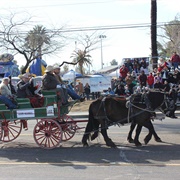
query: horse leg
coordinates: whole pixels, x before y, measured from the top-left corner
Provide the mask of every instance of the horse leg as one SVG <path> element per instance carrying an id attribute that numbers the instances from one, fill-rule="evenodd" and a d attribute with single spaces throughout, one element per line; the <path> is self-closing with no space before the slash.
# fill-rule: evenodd
<path id="1" fill-rule="evenodd" d="M 141 146 L 142 145 L 139 141 L 139 136 L 141 132 L 142 128 L 142 125 L 138 124 L 137 124 L 135 137 L 134 140 L 135 145 L 137 146 Z"/>
<path id="2" fill-rule="evenodd" d="M 162 142 L 161 138 L 159 137 L 155 131 L 154 126 L 152 131 L 154 132 L 152 132 L 155 140 L 157 142 Z M 152 126 L 153 126 L 153 125 L 152 124 Z"/>
<path id="3" fill-rule="evenodd" d="M 107 130 L 107 126 L 106 128 L 104 123 L 102 124 L 101 125 L 101 134 L 102 134 L 107 146 L 114 147 L 116 147 L 115 143 L 108 137 Z"/>
<path id="4" fill-rule="evenodd" d="M 93 130 L 94 132 L 91 136 L 91 141 L 92 141 L 98 137 L 99 131 L 99 121 L 95 120 L 97 121 L 94 121 L 93 126 Z"/>
<path id="5" fill-rule="evenodd" d="M 148 135 L 146 136 L 144 140 L 145 144 L 149 144 L 147 143 L 151 140 L 153 132 L 154 132 L 154 128 L 152 122 L 150 121 L 148 121 L 144 123 L 143 126 L 147 128 L 149 131 Z"/>
<path id="6" fill-rule="evenodd" d="M 136 126 L 136 124 L 133 120 L 131 123 L 130 129 L 128 134 L 127 141 L 130 143 L 134 143 L 134 139 L 132 138 L 132 134 Z"/>
<path id="7" fill-rule="evenodd" d="M 85 147 L 89 146 L 87 142 L 87 141 L 89 138 L 90 133 L 91 131 L 90 132 L 91 126 L 92 125 L 88 122 L 90 121 L 88 121 L 84 134 L 82 139 L 82 143 L 84 147 Z"/>

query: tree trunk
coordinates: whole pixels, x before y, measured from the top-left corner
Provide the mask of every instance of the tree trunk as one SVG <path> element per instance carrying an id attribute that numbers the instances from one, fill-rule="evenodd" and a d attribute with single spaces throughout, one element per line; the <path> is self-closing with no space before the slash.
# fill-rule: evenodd
<path id="1" fill-rule="evenodd" d="M 151 0 L 151 52 L 152 60 L 153 66 L 152 64 L 153 69 L 156 68 L 157 68 L 158 55 L 157 48 L 157 1 L 155 0 Z"/>

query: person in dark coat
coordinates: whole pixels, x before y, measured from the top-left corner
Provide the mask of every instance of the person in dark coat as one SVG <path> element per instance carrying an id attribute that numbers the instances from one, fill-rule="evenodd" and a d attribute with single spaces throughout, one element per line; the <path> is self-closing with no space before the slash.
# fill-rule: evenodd
<path id="1" fill-rule="evenodd" d="M 32 107 L 36 108 L 37 107 L 42 107 L 44 103 L 44 98 L 41 96 L 37 94 L 35 94 L 35 90 L 37 90 L 36 87 L 33 86 L 33 79 L 31 74 L 30 73 L 26 73 L 20 76 L 21 80 L 18 82 L 17 87 L 17 98 L 29 98 L 31 103 Z"/>
<path id="2" fill-rule="evenodd" d="M 147 81 L 147 76 L 142 69 L 141 73 L 138 78 L 142 89 L 143 86 L 146 87 Z"/>
<path id="3" fill-rule="evenodd" d="M 169 93 L 169 101 L 170 99 L 169 105 L 168 105 L 170 109 L 166 114 L 166 116 L 170 117 L 171 118 L 178 118 L 175 116 L 175 112 L 177 108 L 176 102 L 178 97 L 178 92 L 175 85 L 173 85 L 170 90 Z"/>
<path id="4" fill-rule="evenodd" d="M 26 73 L 20 76 L 20 78 L 21 79 L 17 84 L 17 97 L 20 98 L 26 98 L 34 95 L 34 93 L 32 87 L 32 78 L 30 78 L 30 74 L 28 73 Z"/>
<path id="5" fill-rule="evenodd" d="M 84 88 L 84 90 L 87 100 L 90 100 L 90 96 L 89 98 L 90 92 L 90 87 L 88 83 L 87 82 Z"/>
<path id="6" fill-rule="evenodd" d="M 125 89 L 123 85 L 118 85 L 115 91 L 115 95 L 116 94 L 120 96 L 125 96 L 126 92 L 125 94 Z"/>
<path id="7" fill-rule="evenodd" d="M 162 83 L 161 83 L 159 79 L 157 79 L 154 85 L 154 89 L 157 89 L 162 90 L 164 87 Z"/>
<path id="8" fill-rule="evenodd" d="M 42 90 L 54 90 L 58 89 L 58 90 L 60 93 L 60 98 L 62 99 L 62 103 L 63 105 L 67 105 L 68 103 L 68 98 L 67 91 L 63 91 L 63 89 L 60 83 L 57 79 L 53 73 L 54 73 L 54 69 L 53 66 L 49 65 L 48 67 L 47 65 L 45 72 L 46 74 L 43 76 L 42 81 Z"/>

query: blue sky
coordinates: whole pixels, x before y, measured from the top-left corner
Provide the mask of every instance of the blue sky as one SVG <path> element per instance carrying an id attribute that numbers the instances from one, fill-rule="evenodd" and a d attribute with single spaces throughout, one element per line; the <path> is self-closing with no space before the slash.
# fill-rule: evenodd
<path id="1" fill-rule="evenodd" d="M 52 27 L 52 25 L 59 27 L 65 24 L 69 27 L 85 27 L 118 25 L 150 23 L 150 15 L 151 1 L 149 0 L 75 0 L 33 0 L 29 1 L 19 0 L 8 0 L 0 2 L 0 8 L 9 9 L 12 11 L 25 11 L 29 12 L 36 17 L 36 21 L 46 27 Z M 150 27 L 145 27 L 143 28 L 131 28 L 111 30 L 106 30 L 102 32 L 108 37 L 103 40 L 103 58 L 104 66 L 109 66 L 112 59 L 116 59 L 119 63 L 123 57 L 133 57 L 150 56 Z M 168 22 L 174 19 L 179 12 L 178 3 L 179 5 L 179 0 L 157 0 L 158 13 L 157 16 L 157 22 Z M 55 56 L 45 57 L 44 58 L 48 64 L 65 61 L 71 61 L 70 56 L 75 47 L 75 43 L 72 40 L 65 49 Z M 101 66 L 101 50 L 98 49 L 91 53 L 93 61 L 93 67 L 90 69 L 98 70 Z M 22 65 L 22 60 L 17 59 L 19 64 Z M 91 34 L 93 32 L 86 32 Z"/>

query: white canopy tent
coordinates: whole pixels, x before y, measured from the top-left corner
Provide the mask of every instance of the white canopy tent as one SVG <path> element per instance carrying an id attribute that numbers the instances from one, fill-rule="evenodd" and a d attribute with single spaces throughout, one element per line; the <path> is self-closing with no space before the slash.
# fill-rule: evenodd
<path id="1" fill-rule="evenodd" d="M 68 71 L 70 72 L 65 73 L 62 77 L 63 80 L 71 81 L 75 81 L 73 80 L 77 77 L 82 77 L 82 74 L 78 73 L 73 70 Z"/>

